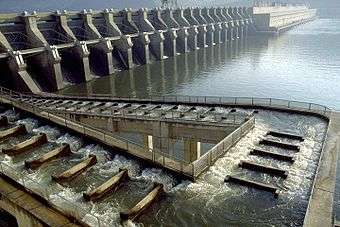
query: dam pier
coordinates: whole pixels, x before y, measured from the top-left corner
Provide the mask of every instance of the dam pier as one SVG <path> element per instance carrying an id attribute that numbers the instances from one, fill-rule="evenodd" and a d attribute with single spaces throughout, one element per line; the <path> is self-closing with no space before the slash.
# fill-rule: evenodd
<path id="1" fill-rule="evenodd" d="M 230 42 L 240 39 L 244 39 L 250 35 L 266 32 L 273 33 L 279 32 L 314 19 L 317 12 L 304 6 L 274 6 L 270 7 L 245 7 L 166 9 L 155 8 L 151 10 L 141 9 L 134 11 L 127 9 L 117 12 L 111 9 L 106 9 L 102 11 L 84 10 L 80 12 L 57 11 L 53 13 L 44 13 L 0 14 L 0 64 L 3 74 L 3 83 L 13 88 L 36 93 L 44 91 L 54 91 L 62 89 L 69 85 L 87 82 L 94 78 L 111 74 L 118 70 L 124 70 L 187 53 L 203 48 Z"/>

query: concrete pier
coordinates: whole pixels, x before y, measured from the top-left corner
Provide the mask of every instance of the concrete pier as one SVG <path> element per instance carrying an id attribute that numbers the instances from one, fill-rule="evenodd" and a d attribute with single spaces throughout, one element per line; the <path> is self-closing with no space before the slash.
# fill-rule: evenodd
<path id="1" fill-rule="evenodd" d="M 302 136 L 289 133 L 280 132 L 276 131 L 270 131 L 266 134 L 268 135 L 275 136 L 273 137 L 286 138 L 296 140 L 300 141 L 300 142 L 304 141 L 304 138 Z"/>

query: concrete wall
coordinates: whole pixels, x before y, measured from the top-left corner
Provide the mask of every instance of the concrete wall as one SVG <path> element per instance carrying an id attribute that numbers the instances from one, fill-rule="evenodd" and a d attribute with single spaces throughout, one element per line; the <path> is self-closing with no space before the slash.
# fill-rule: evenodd
<path id="1" fill-rule="evenodd" d="M 59 90 L 71 83 L 79 83 L 88 81 L 97 76 L 102 76 L 114 73 L 117 70 L 129 69 L 142 64 L 148 64 L 154 61 L 161 61 L 168 57 L 175 56 L 206 47 L 240 38 L 246 36 L 252 21 L 247 8 L 237 7 L 233 8 L 194 8 L 172 10 L 168 9 L 155 9 L 151 10 L 143 9 L 135 11 L 127 9 L 118 12 L 111 9 L 100 11 L 85 10 L 77 12 L 58 11 L 54 13 L 44 13 L 0 14 L 0 59 L 9 59 L 12 76 L 23 83 L 17 89 L 35 92 Z"/>
<path id="2" fill-rule="evenodd" d="M 282 6 L 276 7 L 253 7 L 253 11 L 254 25 L 258 31 L 267 32 L 279 32 L 282 30 L 310 20 L 315 18 L 317 13 L 315 9 L 310 9 L 305 6 L 290 6 L 286 7 Z"/>

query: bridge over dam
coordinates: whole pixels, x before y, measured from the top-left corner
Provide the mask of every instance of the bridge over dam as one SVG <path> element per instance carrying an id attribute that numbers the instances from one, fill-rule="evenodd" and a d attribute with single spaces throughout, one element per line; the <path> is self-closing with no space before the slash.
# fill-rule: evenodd
<path id="1" fill-rule="evenodd" d="M 84 10 L 79 12 L 57 11 L 53 13 L 44 13 L 0 14 L 0 67 L 2 71 L 2 85 L 18 90 L 36 93 L 44 91 L 54 91 L 62 89 L 66 86 L 89 81 L 95 78 L 111 74 L 118 70 L 125 70 L 141 65 L 163 60 L 203 48 L 209 47 L 223 43 L 231 43 L 240 39 L 252 38 L 248 35 L 266 32 L 275 33 L 314 19 L 316 15 L 316 10 L 301 6 L 275 6 L 271 7 L 253 7 L 197 8 L 175 9 L 141 9 L 134 11 L 127 9 L 117 12 L 111 9 L 106 9 L 102 11 Z"/>
<path id="2" fill-rule="evenodd" d="M 276 99 L 172 96 L 156 97 L 149 99 L 134 99 L 103 96 L 82 97 L 47 94 L 31 94 L 19 93 L 0 87 L 0 100 L 3 112 L 0 117 L 0 137 L 2 151 L 0 155 L 1 184 L 0 189 L 1 194 L 0 207 L 6 212 L 17 218 L 17 223 L 34 223 L 29 226 L 49 225 L 54 226 L 111 226 L 127 219 L 148 223 L 158 211 L 158 206 L 167 206 L 167 194 L 176 197 L 173 193 L 178 183 L 167 183 L 168 174 L 155 177 L 152 167 L 166 169 L 171 175 L 200 182 L 208 180 L 215 168 L 228 168 L 217 174 L 223 177 L 212 178 L 232 191 L 242 195 L 250 203 L 246 206 L 254 206 L 252 198 L 260 193 L 273 203 L 281 204 L 271 208 L 276 210 L 288 205 L 287 200 L 297 198 L 307 198 L 303 201 L 306 205 L 298 222 L 305 226 L 332 226 L 333 220 L 332 212 L 337 154 L 339 114 L 321 105 Z M 54 139 L 46 124 L 61 128 L 65 131 L 107 147 L 105 152 L 87 147 L 83 148 L 70 140 Z M 135 170 L 136 165 L 126 165 L 121 159 L 108 161 L 108 157 L 115 152 L 135 160 L 141 160 L 137 167 L 142 169 L 141 173 Z M 105 177 L 101 178 L 108 165 L 115 169 Z M 75 194 L 67 197 L 67 190 L 76 190 Z M 31 118 L 39 119 L 41 127 L 37 126 Z M 117 208 L 106 213 L 107 205 L 112 209 L 119 204 Z M 232 157 L 238 157 L 236 162 L 228 162 Z M 133 196 L 142 200 L 127 199 Z M 142 180 L 144 187 L 138 186 Z M 294 209 L 290 207 L 290 212 L 295 213 Z M 230 193 L 225 197 L 234 197 Z M 225 190 L 220 188 L 218 194 Z M 200 200 L 206 199 L 197 195 Z M 152 175 L 148 176 L 150 170 Z"/>

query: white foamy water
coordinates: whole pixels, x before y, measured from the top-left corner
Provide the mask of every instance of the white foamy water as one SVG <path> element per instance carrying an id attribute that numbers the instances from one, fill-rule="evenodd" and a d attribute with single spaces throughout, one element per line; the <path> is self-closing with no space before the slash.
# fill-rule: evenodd
<path id="1" fill-rule="evenodd" d="M 49 126 L 39 126 L 38 120 L 27 118 L 19 121 L 32 129 L 32 133 L 45 132 L 50 140 L 58 144 L 63 143 L 70 143 L 73 152 L 71 156 L 51 163 L 36 170 L 25 170 L 20 159 L 13 159 L 5 155 L 1 157 L 2 162 L 21 172 L 32 180 L 26 184 L 37 191 L 39 184 L 46 186 L 49 200 L 67 211 L 73 213 L 87 223 L 93 226 L 98 226 L 98 220 L 101 226 L 121 226 L 119 212 L 131 207 L 147 194 L 154 182 L 163 183 L 167 195 L 157 203 L 150 207 L 147 213 L 135 222 L 123 223 L 123 226 L 160 225 L 165 223 L 171 226 L 198 226 L 242 223 L 246 225 L 259 226 L 285 226 L 299 226 L 303 219 L 317 162 L 326 125 L 323 121 L 314 117 L 310 117 L 265 111 L 261 111 L 256 117 L 256 127 L 243 138 L 195 182 L 181 180 L 161 169 L 145 166 L 139 162 L 96 144 L 87 144 L 80 138 L 68 133 L 64 134 L 57 128 Z M 249 153 L 265 135 L 269 129 L 283 129 L 287 131 L 305 135 L 305 141 L 301 143 L 301 150 L 297 153 L 289 153 L 289 151 L 265 147 L 269 150 L 285 153 L 294 154 L 296 158 L 295 164 L 276 161 L 272 159 L 248 155 Z M 87 192 L 94 189 L 119 172 L 119 169 L 127 169 L 131 179 L 123 184 L 121 188 L 106 198 L 98 202 L 85 202 L 82 197 L 83 192 Z M 62 172 L 85 159 L 90 154 L 96 155 L 98 163 L 90 169 L 76 178 L 72 182 L 61 185 L 50 181 L 50 176 Z M 225 175 L 236 175 L 276 185 L 281 191 L 278 199 L 274 199 L 272 194 L 224 182 Z M 276 177 L 239 168 L 238 163 L 242 160 L 248 160 L 288 170 L 290 175 L 284 180 Z M 248 110 L 236 109 L 240 112 L 251 112 Z M 35 157 L 44 151 L 33 153 Z M 276 139 L 280 141 L 289 142 L 289 140 Z M 218 110 L 222 113 L 228 110 Z"/>

